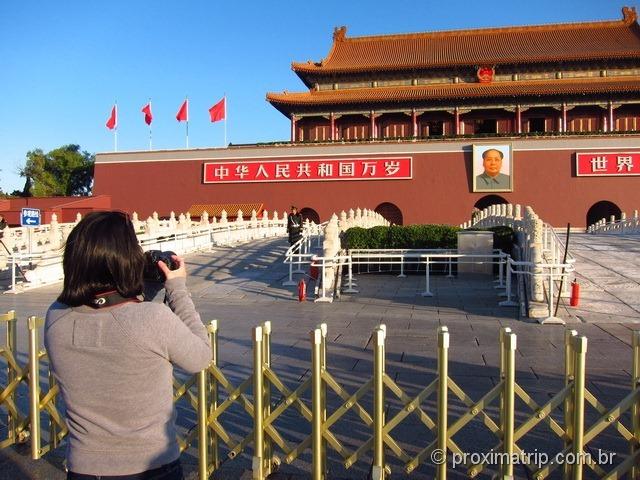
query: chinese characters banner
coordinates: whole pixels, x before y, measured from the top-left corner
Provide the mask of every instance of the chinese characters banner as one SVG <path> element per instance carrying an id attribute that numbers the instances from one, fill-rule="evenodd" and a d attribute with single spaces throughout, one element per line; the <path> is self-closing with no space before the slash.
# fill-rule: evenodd
<path id="1" fill-rule="evenodd" d="M 235 183 L 258 182 L 324 181 L 335 180 L 377 180 L 412 179 L 412 157 L 388 157 L 386 158 L 312 160 L 260 161 L 236 162 L 209 162 L 204 164 L 203 179 L 204 183 Z"/>
<path id="2" fill-rule="evenodd" d="M 576 153 L 576 168 L 577 176 L 629 176 L 640 175 L 640 152 L 632 152 L 630 153 Z"/>

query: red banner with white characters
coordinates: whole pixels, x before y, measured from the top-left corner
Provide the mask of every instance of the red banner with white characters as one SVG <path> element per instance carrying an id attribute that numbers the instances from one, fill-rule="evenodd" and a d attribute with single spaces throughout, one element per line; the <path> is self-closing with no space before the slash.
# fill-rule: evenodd
<path id="1" fill-rule="evenodd" d="M 576 153 L 576 170 L 577 176 L 633 176 L 640 175 L 640 152 L 628 152 L 602 153 L 598 152 L 596 153 Z"/>
<path id="2" fill-rule="evenodd" d="M 383 158 L 313 159 L 281 160 L 222 162 L 208 162 L 204 164 L 203 175 L 203 183 L 228 183 L 273 182 L 324 181 L 349 180 L 379 180 L 412 179 L 412 157 L 385 157 Z"/>

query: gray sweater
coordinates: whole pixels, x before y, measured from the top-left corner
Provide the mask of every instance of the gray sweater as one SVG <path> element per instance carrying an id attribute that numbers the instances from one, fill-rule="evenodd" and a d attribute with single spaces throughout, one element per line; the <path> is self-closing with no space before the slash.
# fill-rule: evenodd
<path id="1" fill-rule="evenodd" d="M 204 369 L 211 360 L 212 353 L 206 330 L 187 291 L 185 279 L 175 278 L 165 283 L 170 308 L 160 303 L 126 303 L 98 310 L 85 306 L 71 308 L 61 303 L 52 304 L 46 315 L 45 342 L 54 376 L 59 383 L 66 408 L 66 419 L 69 429 L 67 460 L 69 470 L 78 473 L 97 475 L 126 475 L 152 469 L 176 460 L 180 455 L 176 437 L 172 382 L 173 364 L 191 374 Z"/>

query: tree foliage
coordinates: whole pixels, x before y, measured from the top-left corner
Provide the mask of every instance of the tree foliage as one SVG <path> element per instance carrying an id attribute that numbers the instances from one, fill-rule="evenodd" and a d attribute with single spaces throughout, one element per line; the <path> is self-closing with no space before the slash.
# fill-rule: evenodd
<path id="1" fill-rule="evenodd" d="M 93 154 L 80 150 L 80 146 L 71 144 L 63 146 L 45 153 L 40 149 L 29 151 L 26 156 L 26 166 L 20 170 L 20 175 L 26 178 L 23 196 L 69 196 L 76 195 L 85 196 L 91 194 L 95 158 Z"/>

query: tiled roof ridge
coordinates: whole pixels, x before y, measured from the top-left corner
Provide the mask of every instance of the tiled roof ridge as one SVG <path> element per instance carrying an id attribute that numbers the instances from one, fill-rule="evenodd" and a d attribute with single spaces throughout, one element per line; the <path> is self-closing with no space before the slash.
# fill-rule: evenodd
<path id="1" fill-rule="evenodd" d="M 509 33 L 514 32 L 565 29 L 587 29 L 596 27 L 607 28 L 612 28 L 631 25 L 638 19 L 634 7 L 623 7 L 623 18 L 618 20 L 611 20 L 584 22 L 564 22 L 549 24 L 510 26 L 482 28 L 468 29 L 460 29 L 437 31 L 408 33 L 404 34 L 391 34 L 373 35 L 353 37 L 346 37 L 346 32 L 342 40 L 338 39 L 337 41 L 350 41 L 354 42 L 386 39 L 393 40 L 402 39 L 425 38 L 445 36 L 474 35 L 480 33 L 484 34 L 499 33 Z"/>
<path id="2" fill-rule="evenodd" d="M 398 34 L 386 34 L 351 37 L 346 37 L 347 27 L 343 26 L 334 28 L 333 42 L 330 50 L 326 57 L 318 62 L 309 60 L 305 62 L 292 62 L 291 66 L 292 70 L 305 70 L 311 66 L 320 67 L 329 62 L 337 48 L 339 43 L 359 43 L 383 41 L 423 39 L 429 39 L 490 34 L 522 32 L 533 32 L 563 30 L 582 30 L 594 28 L 606 28 L 633 27 L 637 22 L 637 15 L 635 7 L 622 7 L 623 18 L 619 20 L 613 20 L 582 22 L 571 22 L 548 24 L 513 26 L 435 31 Z"/>

